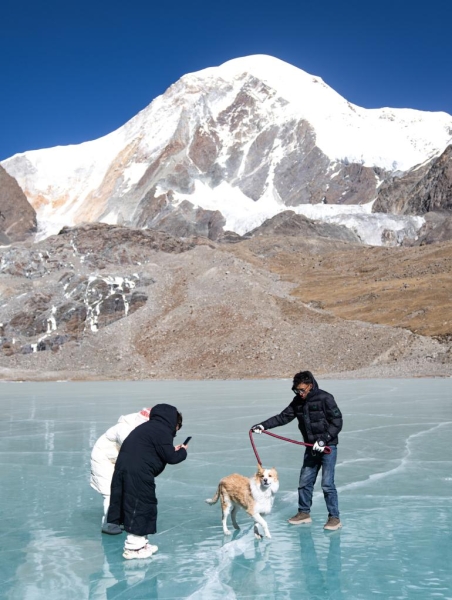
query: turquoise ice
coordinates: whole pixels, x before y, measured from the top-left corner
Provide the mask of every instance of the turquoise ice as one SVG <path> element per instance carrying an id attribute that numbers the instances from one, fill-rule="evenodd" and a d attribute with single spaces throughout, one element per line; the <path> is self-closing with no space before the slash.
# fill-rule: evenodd
<path id="1" fill-rule="evenodd" d="M 203 501 L 212 495 L 220 478 L 234 471 L 251 476 L 257 464 L 248 439 L 248 427 L 280 411 L 291 401 L 290 380 L 260 381 L 41 383 L 5 383 L 1 385 L 0 450 L 0 500 L 2 544 L 0 550 L 0 598 L 9 600 L 124 599 L 240 599 L 244 598 L 366 600 L 370 598 L 395 599 L 452 599 L 452 383 L 447 379 L 339 381 L 318 379 L 321 387 L 333 393 L 343 413 L 345 426 L 340 438 L 336 475 L 343 530 L 329 534 L 323 531 L 326 512 L 320 486 L 316 485 L 311 526 L 295 527 L 285 522 L 297 509 L 296 489 L 303 449 L 267 436 L 254 436 L 263 464 L 278 468 L 281 485 L 268 521 L 272 540 L 254 540 L 251 519 L 242 511 L 237 515 L 241 530 L 229 538 L 222 534 L 219 505 L 210 507 Z M 101 535 L 102 498 L 89 487 L 89 452 L 95 440 L 123 414 L 160 402 L 175 404 L 184 414 L 184 426 L 176 442 L 193 435 L 187 461 L 178 466 L 169 466 L 157 480 L 159 507 L 158 532 L 151 540 L 159 546 L 159 552 L 149 560 L 125 561 L 122 557 L 123 536 Z M 295 422 L 274 432 L 300 440 Z"/>

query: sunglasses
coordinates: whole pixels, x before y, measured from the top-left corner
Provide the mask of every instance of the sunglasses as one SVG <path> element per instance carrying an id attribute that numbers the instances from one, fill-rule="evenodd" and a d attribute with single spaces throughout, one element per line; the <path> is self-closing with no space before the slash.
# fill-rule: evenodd
<path id="1" fill-rule="evenodd" d="M 302 389 L 292 388 L 292 390 L 295 394 L 300 395 L 305 394 L 303 393 L 310 391 L 307 389 Z"/>

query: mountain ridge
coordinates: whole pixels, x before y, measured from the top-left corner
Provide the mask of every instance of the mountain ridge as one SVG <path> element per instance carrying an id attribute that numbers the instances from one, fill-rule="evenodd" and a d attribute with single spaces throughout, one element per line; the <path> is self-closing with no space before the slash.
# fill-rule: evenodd
<path id="1" fill-rule="evenodd" d="M 57 232 L 61 227 L 96 221 L 151 228 L 161 220 L 160 212 L 176 211 L 181 203 L 188 202 L 207 211 L 219 211 L 225 219 L 225 228 L 241 234 L 261 225 L 265 220 L 288 208 L 301 212 L 311 205 L 344 206 L 363 206 L 374 201 L 382 182 L 402 167 L 406 170 L 440 155 L 452 139 L 452 117 L 444 113 L 425 113 L 408 109 L 362 109 L 348 102 L 319 78 L 272 57 L 259 55 L 231 60 L 218 67 L 213 67 L 184 76 L 122 127 L 102 138 L 76 146 L 62 147 L 19 154 L 1 163 L 16 178 L 37 212 L 42 236 Z"/>

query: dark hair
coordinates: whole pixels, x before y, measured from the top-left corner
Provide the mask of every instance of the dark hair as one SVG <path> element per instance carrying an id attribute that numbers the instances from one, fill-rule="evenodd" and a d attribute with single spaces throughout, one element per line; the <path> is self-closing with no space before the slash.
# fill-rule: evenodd
<path id="1" fill-rule="evenodd" d="M 313 374 L 309 371 L 304 371 L 297 373 L 294 375 L 292 388 L 293 391 L 299 384 L 303 383 L 308 384 L 313 384 L 314 382 L 314 378 Z"/>
<path id="2" fill-rule="evenodd" d="M 183 418 L 181 413 L 178 410 L 177 413 L 177 425 L 180 430 L 182 427 Z"/>

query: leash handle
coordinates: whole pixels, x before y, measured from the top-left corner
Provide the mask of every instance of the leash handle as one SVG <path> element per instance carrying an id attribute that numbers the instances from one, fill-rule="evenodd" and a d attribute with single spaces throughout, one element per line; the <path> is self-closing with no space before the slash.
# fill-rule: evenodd
<path id="1" fill-rule="evenodd" d="M 262 466 L 262 462 L 261 461 L 255 445 L 254 443 L 253 436 L 253 432 L 250 428 L 249 433 L 250 441 L 257 460 L 259 466 Z"/>
<path id="2" fill-rule="evenodd" d="M 276 434 L 271 433 L 268 431 L 264 430 L 261 432 L 270 436 L 278 439 L 307 447 L 313 447 L 313 444 L 298 441 L 283 437 Z M 262 467 L 262 463 L 253 440 L 253 432 L 250 428 L 249 433 L 250 441 L 258 463 Z M 324 454 L 330 454 L 332 449 L 328 446 L 324 446 Z"/>

